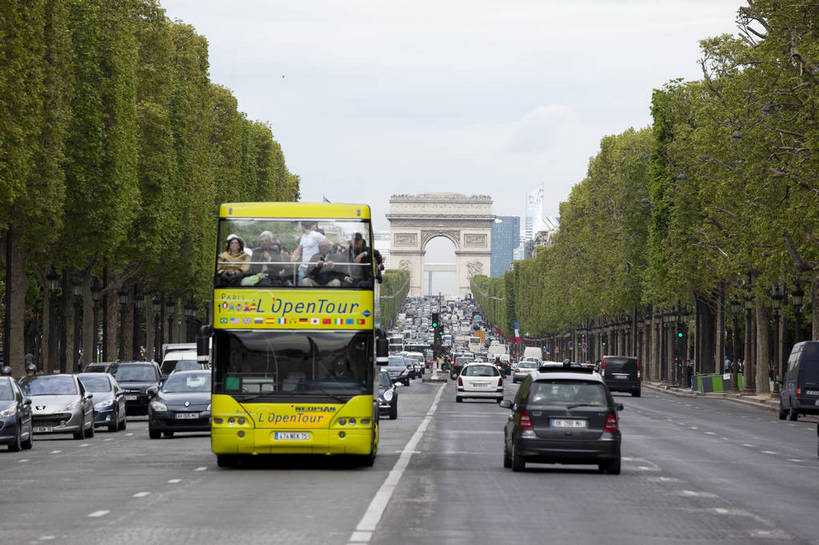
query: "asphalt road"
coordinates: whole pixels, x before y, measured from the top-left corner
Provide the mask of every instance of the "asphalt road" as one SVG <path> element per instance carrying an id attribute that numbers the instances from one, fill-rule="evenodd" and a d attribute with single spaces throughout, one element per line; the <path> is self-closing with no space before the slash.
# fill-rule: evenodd
<path id="1" fill-rule="evenodd" d="M 98 430 L 95 438 L 77 442 L 69 436 L 38 436 L 31 451 L 0 453 L 0 544 L 129 544 L 162 543 L 203 545 L 213 543 L 259 544 L 550 543 L 594 544 L 675 543 L 819 543 L 819 467 L 815 421 L 781 422 L 772 411 L 721 400 L 675 397 L 645 390 L 642 399 L 622 395 L 623 473 L 618 476 L 598 474 L 595 467 L 529 465 L 522 475 L 502 467 L 502 428 L 509 412 L 490 402 L 474 401 L 455 404 L 453 382 L 443 385 L 416 382 L 400 391 L 398 421 L 382 420 L 381 443 L 375 468 L 357 468 L 337 460 L 278 459 L 239 469 L 218 469 L 206 434 L 178 435 L 172 439 L 148 440 L 146 419 L 131 419 L 125 432 L 110 433 Z M 507 399 L 517 388 L 507 384 Z"/>

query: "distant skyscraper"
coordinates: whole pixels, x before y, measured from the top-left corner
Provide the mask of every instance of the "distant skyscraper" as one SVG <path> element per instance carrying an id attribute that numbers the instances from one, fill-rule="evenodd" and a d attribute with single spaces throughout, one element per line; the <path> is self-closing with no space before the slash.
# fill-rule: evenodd
<path id="1" fill-rule="evenodd" d="M 520 218 L 516 216 L 498 216 L 492 225 L 491 238 L 491 253 L 490 276 L 495 277 L 502 276 L 509 268 L 513 261 L 513 255 L 520 242 Z"/>
<path id="2" fill-rule="evenodd" d="M 543 223 L 543 207 L 544 191 L 543 184 L 526 193 L 524 221 L 522 227 L 522 235 L 523 241 L 529 241 L 533 240 L 537 227 Z"/>

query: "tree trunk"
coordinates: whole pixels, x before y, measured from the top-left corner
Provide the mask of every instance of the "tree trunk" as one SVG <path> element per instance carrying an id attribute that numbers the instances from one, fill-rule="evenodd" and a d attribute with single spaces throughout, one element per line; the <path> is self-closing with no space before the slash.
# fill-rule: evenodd
<path id="1" fill-rule="evenodd" d="M 122 343 L 120 347 L 119 358 L 124 361 L 128 361 L 133 359 L 133 326 L 134 306 L 133 289 L 128 289 L 129 295 L 125 306 L 120 305 L 120 323 Z"/>
<path id="2" fill-rule="evenodd" d="M 720 370 L 719 365 L 715 365 L 716 343 L 715 341 L 716 325 L 715 313 L 711 305 L 712 301 L 705 297 L 696 295 L 697 314 L 700 322 L 698 330 L 697 347 L 696 351 L 699 369 L 701 373 L 714 373 Z"/>
<path id="3" fill-rule="evenodd" d="M 108 295 L 105 299 L 107 310 L 107 324 L 105 324 L 107 335 L 106 355 L 110 362 L 117 359 L 119 339 L 118 321 L 117 319 L 118 313 L 117 309 L 118 305 L 117 300 L 116 289 L 109 286 L 109 290 Z M 112 284 L 111 279 L 108 282 Z"/>
<path id="4" fill-rule="evenodd" d="M 811 285 L 811 301 L 812 313 L 811 320 L 812 318 L 811 339 L 814 340 L 819 340 L 819 272 L 816 272 L 813 277 Z"/>
<path id="5" fill-rule="evenodd" d="M 73 373 L 76 360 L 75 354 L 73 337 L 74 329 L 74 313 L 71 277 L 73 271 L 67 268 L 63 270 L 62 281 L 62 295 L 61 304 L 63 320 L 61 333 L 63 341 L 61 349 L 62 351 L 61 356 L 60 371 L 66 373 Z"/>
<path id="6" fill-rule="evenodd" d="M 754 317 L 751 310 L 746 309 L 745 324 L 744 351 L 744 367 L 743 374 L 744 390 L 747 392 L 754 392 L 756 383 L 755 376 L 756 371 L 755 366 L 754 348 L 755 344 L 754 339 Z"/>
<path id="7" fill-rule="evenodd" d="M 97 325 L 96 321 L 95 304 L 91 291 L 91 279 L 88 275 L 84 280 L 82 289 L 83 305 L 82 313 L 83 317 L 82 337 L 83 359 L 83 367 L 92 362 L 96 361 L 96 339 Z"/>
<path id="8" fill-rule="evenodd" d="M 6 279 L 10 284 L 10 299 L 6 313 L 9 318 L 9 337 L 3 341 L 8 343 L 8 349 L 4 349 L 11 359 L 4 364 L 12 366 L 13 376 L 20 376 L 24 375 L 25 335 L 25 304 L 28 287 L 28 278 L 25 271 L 27 256 L 20 242 L 20 235 L 18 229 L 11 229 L 5 235 L 10 238 L 6 243 L 10 244 L 11 268 L 7 270 L 11 277 Z"/>
<path id="9" fill-rule="evenodd" d="M 757 333 L 756 352 L 756 393 L 761 394 L 765 394 L 770 393 L 769 376 L 770 363 L 769 360 L 770 351 L 769 346 L 769 322 L 768 309 L 760 302 L 756 302 L 756 329 Z"/>

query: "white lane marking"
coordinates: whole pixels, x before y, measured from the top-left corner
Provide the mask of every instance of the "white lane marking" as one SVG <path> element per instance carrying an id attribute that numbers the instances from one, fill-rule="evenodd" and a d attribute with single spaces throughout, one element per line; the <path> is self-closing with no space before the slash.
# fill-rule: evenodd
<path id="1" fill-rule="evenodd" d="M 62 450 L 54 450 L 49 453 L 50 454 L 58 454 L 62 453 Z"/>
<path id="2" fill-rule="evenodd" d="M 634 469 L 640 471 L 660 471 L 660 467 L 644 466 L 637 466 L 632 469 Z"/>
<path id="3" fill-rule="evenodd" d="M 104 441 L 109 442 L 107 441 L 111 441 L 114 439 L 110 438 L 105 438 Z"/>
<path id="4" fill-rule="evenodd" d="M 778 453 L 774 451 L 766 450 L 761 452 L 763 453 L 773 455 L 777 455 Z"/>
<path id="5" fill-rule="evenodd" d="M 39 539 L 39 540 L 44 541 L 48 541 L 56 539 L 56 536 L 51 535 L 47 535 L 45 536 L 41 536 Z"/>
<path id="6" fill-rule="evenodd" d="M 130 437 L 132 436 L 135 435 L 131 432 L 125 434 L 127 435 L 125 436 Z"/>
<path id="7" fill-rule="evenodd" d="M 195 471 L 203 471 L 207 470 L 207 466 L 202 466 L 195 468 L 194 472 Z"/>
<path id="8" fill-rule="evenodd" d="M 18 463 L 22 463 L 27 462 L 30 460 L 28 459 L 22 459 L 18 461 Z"/>
<path id="9" fill-rule="evenodd" d="M 696 426 L 692 426 L 690 427 L 689 428 L 689 429 L 693 430 L 697 430 L 700 429 Z"/>
<path id="10" fill-rule="evenodd" d="M 659 477 L 653 477 L 649 478 L 649 481 L 660 482 L 676 482 L 674 483 L 684 482 L 680 479 L 672 477 L 661 476 Z"/>
<path id="11" fill-rule="evenodd" d="M 359 532 L 354 532 L 349 540 L 350 543 L 354 543 L 369 542 L 372 536 L 372 532 Z"/>
<path id="12" fill-rule="evenodd" d="M 795 462 L 803 462 L 804 460 L 792 458 L 790 459 L 788 459 L 788 461 Z"/>
<path id="13" fill-rule="evenodd" d="M 79 447 L 87 447 L 90 445 L 87 443 L 82 443 L 84 444 L 80 444 Z"/>
<path id="14" fill-rule="evenodd" d="M 730 439 L 727 437 L 723 437 L 725 436 L 721 437 L 722 441 L 723 440 L 729 441 Z"/>
<path id="15" fill-rule="evenodd" d="M 381 486 L 373 498 L 365 513 L 359 522 L 353 535 L 362 537 L 368 532 L 372 535 L 376 528 L 391 497 L 417 446 L 430 423 L 436 411 L 445 388 L 441 385 L 429 410 L 413 435 L 405 446 L 404 450 Z"/>
<path id="16" fill-rule="evenodd" d="M 88 516 L 90 518 L 96 518 L 104 516 L 110 513 L 110 511 L 108 510 L 101 510 L 90 513 Z"/>
<path id="17" fill-rule="evenodd" d="M 152 493 L 148 491 L 144 491 L 142 492 L 134 493 L 132 497 L 136 498 L 140 498 L 145 497 L 151 494 Z"/>
<path id="18" fill-rule="evenodd" d="M 705 434 L 710 435 L 717 435 L 717 433 L 712 431 L 708 431 L 706 432 L 705 433 Z"/>
<path id="19" fill-rule="evenodd" d="M 176 484 L 181 482 L 181 479 L 171 479 L 167 481 L 170 484 Z"/>
<path id="20" fill-rule="evenodd" d="M 715 508 L 714 511 L 718 514 L 725 515 L 730 514 L 730 511 L 728 509 L 722 508 Z"/>
<path id="21" fill-rule="evenodd" d="M 753 448 L 754 446 L 754 445 L 746 443 L 744 444 L 742 444 L 742 446 L 750 448 Z"/>
<path id="22" fill-rule="evenodd" d="M 690 490 L 679 490 L 678 494 L 689 497 L 705 497 L 712 498 L 717 497 L 717 495 L 709 492 L 702 492 Z"/>

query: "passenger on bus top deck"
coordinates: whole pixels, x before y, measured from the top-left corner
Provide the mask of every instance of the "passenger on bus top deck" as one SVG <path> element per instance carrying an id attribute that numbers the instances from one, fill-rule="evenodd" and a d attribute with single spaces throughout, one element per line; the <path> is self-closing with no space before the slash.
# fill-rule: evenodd
<path id="1" fill-rule="evenodd" d="M 227 276 L 236 276 L 249 272 L 251 258 L 244 250 L 244 242 L 242 238 L 234 234 L 230 234 L 226 240 L 228 249 L 218 256 L 217 273 Z"/>
<path id="2" fill-rule="evenodd" d="M 370 284 L 371 270 L 371 266 L 367 266 L 371 263 L 371 257 L 369 249 L 366 247 L 366 243 L 361 233 L 355 233 L 349 247 L 347 260 L 350 264 L 349 269 L 349 274 L 351 278 L 351 283 L 356 287 L 366 287 Z"/>

